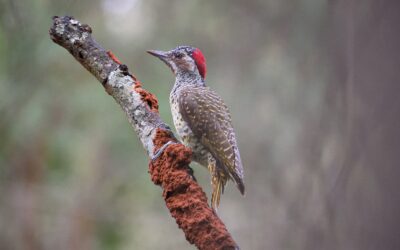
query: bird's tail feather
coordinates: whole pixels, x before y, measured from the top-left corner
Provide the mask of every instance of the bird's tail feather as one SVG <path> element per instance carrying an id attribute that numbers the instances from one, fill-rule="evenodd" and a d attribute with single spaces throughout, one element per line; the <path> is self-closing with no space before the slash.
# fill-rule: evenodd
<path id="1" fill-rule="evenodd" d="M 243 179 L 238 176 L 239 175 L 233 174 L 232 177 L 235 182 L 237 187 L 242 195 L 244 196 L 245 194 L 245 188 L 244 184 Z"/>
<path id="2" fill-rule="evenodd" d="M 214 210 L 217 211 L 218 207 L 220 202 L 221 194 L 223 194 L 225 185 L 227 181 L 227 177 L 219 174 L 220 173 L 215 173 L 217 174 L 213 174 L 212 179 L 212 185 L 213 191 L 212 189 L 211 205 Z"/>

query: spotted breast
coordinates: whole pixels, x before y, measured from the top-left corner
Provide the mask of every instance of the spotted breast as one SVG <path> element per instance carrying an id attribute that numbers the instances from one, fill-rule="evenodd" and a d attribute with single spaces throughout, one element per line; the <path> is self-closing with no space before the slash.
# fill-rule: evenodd
<path id="1" fill-rule="evenodd" d="M 170 97 L 170 101 L 171 111 L 173 119 L 174 125 L 177 131 L 177 133 L 184 145 L 192 149 L 193 155 L 193 160 L 203 166 L 207 167 L 209 158 L 212 157 L 211 153 L 206 149 L 200 141 L 194 134 L 190 128 L 188 124 L 183 118 L 181 114 L 179 106 L 178 99 L 179 94 L 171 92 Z"/>

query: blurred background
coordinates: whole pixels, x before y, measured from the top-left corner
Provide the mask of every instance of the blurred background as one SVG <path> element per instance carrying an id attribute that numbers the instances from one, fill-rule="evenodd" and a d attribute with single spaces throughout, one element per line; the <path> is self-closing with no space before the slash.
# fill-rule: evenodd
<path id="1" fill-rule="evenodd" d="M 92 26 L 95 39 L 107 49 L 112 50 L 159 100 L 161 117 L 172 126 L 168 98 L 174 79 L 169 69 L 158 60 L 144 53 L 148 49 L 170 49 L 178 45 L 191 45 L 201 48 L 207 59 L 208 71 L 207 83 L 223 96 L 231 110 L 245 169 L 246 197 L 242 198 L 232 183 L 226 190 L 218 213 L 242 249 L 400 249 L 400 67 L 400 14 L 399 1 L 314 0 L 184 1 L 129 0 L 65 1 L 37 0 L 0 0 L 0 249 L 196 249 L 188 243 L 165 207 L 159 187 L 153 184 L 147 171 L 148 159 L 138 139 L 128 123 L 125 115 L 94 78 L 63 49 L 49 40 L 48 31 L 52 15 L 71 15 Z M 208 171 L 192 163 L 196 176 L 209 196 L 210 190 Z"/>

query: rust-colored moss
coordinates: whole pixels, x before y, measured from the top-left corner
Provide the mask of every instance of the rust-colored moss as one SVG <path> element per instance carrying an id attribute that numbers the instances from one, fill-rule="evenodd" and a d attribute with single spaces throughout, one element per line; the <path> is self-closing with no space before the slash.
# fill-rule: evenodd
<path id="1" fill-rule="evenodd" d="M 149 170 L 152 181 L 156 184 L 161 186 L 163 190 L 163 196 L 167 207 L 179 226 L 184 232 L 187 239 L 190 243 L 194 244 L 200 249 L 236 249 L 236 245 L 225 226 L 219 218 L 208 205 L 207 199 L 206 195 L 192 176 L 189 166 L 191 159 L 192 153 L 190 149 L 181 144 L 171 144 L 165 150 L 161 156 L 154 161 L 150 162 Z M 157 150 L 168 141 L 174 140 L 171 136 L 169 131 L 158 129 L 154 140 L 155 150 Z"/>
<path id="2" fill-rule="evenodd" d="M 136 83 L 134 87 L 135 91 L 140 94 L 143 101 L 147 103 L 151 111 L 159 113 L 158 112 L 158 101 L 155 95 L 142 88 L 141 85 L 140 81 L 136 80 L 136 76 L 132 76 L 133 79 Z"/>
<path id="3" fill-rule="evenodd" d="M 177 142 L 173 134 L 170 130 L 161 129 L 157 129 L 155 137 L 153 141 L 154 145 L 154 150 L 156 151 L 168 142 L 171 141 Z"/>
<path id="4" fill-rule="evenodd" d="M 114 55 L 112 51 L 107 51 L 108 57 L 109 55 L 111 59 L 116 63 L 120 65 L 122 64 L 120 60 Z"/>

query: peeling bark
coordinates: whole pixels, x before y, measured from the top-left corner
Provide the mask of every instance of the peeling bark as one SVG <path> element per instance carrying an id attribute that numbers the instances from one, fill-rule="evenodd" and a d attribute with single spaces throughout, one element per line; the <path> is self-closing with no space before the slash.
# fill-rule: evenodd
<path id="1" fill-rule="evenodd" d="M 78 61 L 100 81 L 108 94 L 112 96 L 125 112 L 130 123 L 136 132 L 147 152 L 148 156 L 152 158 L 157 150 L 170 141 L 177 142 L 168 146 L 160 156 L 149 164 L 149 170 L 152 181 L 163 189 L 163 195 L 167 207 L 179 226 L 185 234 L 186 238 L 191 244 L 195 244 L 200 249 L 239 249 L 223 223 L 208 205 L 206 195 L 193 177 L 189 164 L 191 160 L 191 150 L 178 142 L 169 127 L 161 119 L 158 113 L 158 102 L 155 96 L 142 88 L 140 82 L 129 71 L 127 66 L 123 64 L 110 52 L 101 47 L 92 37 L 92 30 L 88 25 L 82 24 L 74 18 L 66 16 L 62 17 L 55 16 L 53 20 L 53 24 L 49 32 L 52 40 L 69 51 L 74 57 Z"/>

